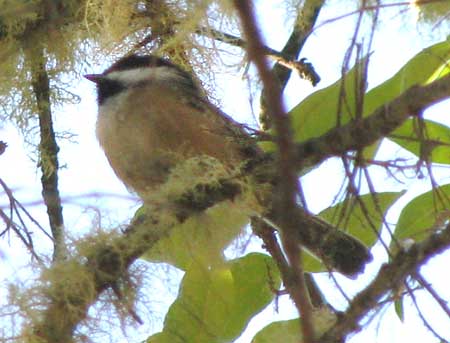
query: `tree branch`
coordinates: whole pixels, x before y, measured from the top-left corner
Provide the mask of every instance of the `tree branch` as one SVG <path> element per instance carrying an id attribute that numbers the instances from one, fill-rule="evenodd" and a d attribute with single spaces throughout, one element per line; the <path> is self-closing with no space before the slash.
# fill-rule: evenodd
<path id="1" fill-rule="evenodd" d="M 103 291 L 118 282 L 127 269 L 141 254 L 149 249 L 160 239 L 170 233 L 171 229 L 194 213 L 185 213 L 181 218 L 167 206 L 163 211 L 158 211 L 151 214 L 141 214 L 135 218 L 124 234 L 108 243 L 95 244 L 95 249 L 85 257 L 88 263 L 80 263 L 79 256 L 60 263 L 47 272 L 68 273 L 68 277 L 57 277 L 43 293 L 49 296 L 47 308 L 43 312 L 40 320 L 33 323 L 33 333 L 48 341 L 57 342 L 56 337 L 62 338 L 61 342 L 71 342 L 76 325 L 86 317 L 87 310 L 98 298 Z M 333 154 L 342 153 L 350 149 L 361 148 L 383 137 L 400 125 L 408 116 L 424 109 L 432 103 L 443 99 L 450 94 L 450 75 L 425 86 L 415 86 L 386 106 L 377 110 L 370 116 L 356 123 L 352 122 L 342 127 L 332 130 L 327 134 L 314 140 L 314 145 L 326 147 L 327 151 L 303 149 L 306 153 L 299 156 L 304 161 L 319 161 Z M 404 254 L 400 254 L 388 265 L 382 268 L 379 275 L 372 285 L 355 299 L 348 311 L 348 319 L 341 319 L 335 327 L 327 336 L 330 342 L 338 335 L 345 335 L 356 328 L 357 323 L 368 311 L 367 307 L 359 307 L 365 300 L 376 301 L 390 289 L 387 280 L 398 271 L 403 274 L 392 279 L 395 284 L 411 273 L 410 269 L 405 271 L 404 266 L 414 268 L 425 262 L 431 255 L 445 249 L 450 230 L 448 227 L 442 234 L 436 235 Z M 339 254 L 340 249 L 328 249 L 323 239 L 323 233 L 330 240 L 331 247 L 334 239 L 339 241 L 344 232 L 337 230 L 297 207 L 292 220 L 304 229 L 295 236 L 306 246 L 317 254 L 327 262 L 327 257 L 320 255 L 320 250 L 326 254 Z M 276 173 L 273 156 L 269 154 L 264 160 L 253 161 L 253 167 L 244 172 L 251 174 L 257 180 L 261 177 L 260 170 L 264 172 L 265 183 L 275 180 Z M 356 132 L 363 127 L 370 131 L 370 127 L 380 128 L 374 133 L 370 132 L 370 139 L 359 141 L 354 137 L 349 137 L 341 150 L 337 150 L 336 144 L 327 147 L 332 140 L 325 138 L 350 132 Z M 224 183 L 222 197 L 219 188 L 215 182 L 214 203 L 209 202 L 206 207 L 237 196 L 236 192 L 230 192 L 230 185 Z M 80 289 L 92 289 L 91 293 L 80 296 Z M 297 153 L 306 145 L 311 144 L 311 140 L 297 146 Z M 85 275 L 86 285 L 80 286 L 80 275 Z M 409 257 L 414 253 L 418 256 L 418 260 L 410 261 Z M 53 297 L 61 290 L 65 290 L 61 297 Z M 430 255 L 421 257 L 420 253 L 428 251 Z M 205 195 L 204 199 L 210 199 L 212 195 Z M 208 191 L 208 187 L 204 187 L 204 192 Z M 314 156 L 314 150 L 318 155 Z"/>
<path id="2" fill-rule="evenodd" d="M 370 115 L 362 119 L 354 120 L 340 127 L 329 130 L 328 132 L 319 137 L 310 139 L 296 145 L 296 156 L 295 163 L 297 170 L 316 165 L 328 158 L 334 156 L 341 156 L 349 151 L 353 151 L 360 150 L 387 136 L 393 131 L 399 127 L 411 116 L 417 115 L 433 104 L 450 97 L 450 74 L 427 85 L 422 86 L 416 85 L 410 88 L 391 102 L 381 106 Z"/>
<path id="3" fill-rule="evenodd" d="M 46 207 L 53 239 L 54 248 L 53 255 L 53 261 L 57 261 L 63 259 L 66 254 L 66 249 L 64 239 L 64 224 L 62 210 L 61 200 L 58 187 L 58 176 L 59 164 L 57 155 L 59 151 L 53 126 L 50 98 L 50 83 L 46 68 L 46 60 L 42 47 L 38 47 L 27 52 L 27 57 L 31 67 L 32 86 L 34 94 L 36 98 L 36 105 L 38 113 L 40 132 L 40 142 L 39 146 L 40 158 L 42 193 Z"/>
<path id="4" fill-rule="evenodd" d="M 181 212 L 175 204 L 182 204 L 189 195 L 189 191 L 167 204 L 161 204 L 160 208 L 152 209 L 151 213 L 142 209 L 137 212 L 136 216 L 123 234 L 111 239 L 107 243 L 103 240 L 93 243 L 91 250 L 84 256 L 77 256 L 58 263 L 45 273 L 56 275 L 41 293 L 46 295 L 47 306 L 42 312 L 42 316 L 33 317 L 32 330 L 34 334 L 45 342 L 62 342 L 67 343 L 74 342 L 73 336 L 77 325 L 86 318 L 89 307 L 96 302 L 106 289 L 116 287 L 126 274 L 129 266 L 161 239 L 170 233 L 172 229 L 200 211 L 224 200 L 232 200 L 240 193 L 240 188 L 237 182 L 233 188 L 230 182 L 218 183 L 214 181 L 211 187 L 205 186 L 198 189 L 198 199 L 204 199 L 205 203 L 196 202 L 196 208 L 189 211 L 185 209 Z M 35 342 L 35 337 L 31 337 L 30 342 Z"/>
<path id="5" fill-rule="evenodd" d="M 321 9 L 326 1 L 322 0 L 306 0 L 303 5 L 302 9 L 298 13 L 297 17 L 295 18 L 293 30 L 281 52 L 282 55 L 288 57 L 289 60 L 297 60 L 309 36 L 313 30 Z M 279 81 L 281 91 L 284 89 L 291 74 L 291 70 L 287 69 L 283 64 L 277 63 L 273 66 L 272 71 Z"/>
<path id="6" fill-rule="evenodd" d="M 297 72 L 300 77 L 309 81 L 310 81 L 314 87 L 320 80 L 320 76 L 316 73 L 314 68 L 311 63 L 306 62 L 306 59 L 301 59 L 296 62 L 297 54 L 295 58 L 284 52 L 280 52 L 265 45 L 263 45 L 263 50 L 265 55 L 275 62 L 285 70 L 289 71 L 289 75 L 292 70 Z M 194 31 L 198 34 L 201 34 L 227 44 L 245 49 L 247 46 L 247 42 L 241 38 L 228 33 L 222 32 L 212 28 L 202 27 Z"/>
<path id="7" fill-rule="evenodd" d="M 174 214 L 159 210 L 151 215 L 143 214 L 134 219 L 128 229 L 128 234 L 120 236 L 107 243 L 98 242 L 89 255 L 85 256 L 87 263 L 79 264 L 79 256 L 57 264 L 57 268 L 52 268 L 51 273 L 59 273 L 59 276 L 52 279 L 52 283 L 42 292 L 48 296 L 48 304 L 41 317 L 32 323 L 33 333 L 45 342 L 63 342 L 67 343 L 74 342 L 73 335 L 77 325 L 87 317 L 87 312 L 90 306 L 95 303 L 106 289 L 116 286 L 123 276 L 127 274 L 127 269 L 141 254 L 149 249 L 179 223 L 175 219 L 171 224 L 164 221 L 165 214 L 174 219 Z"/>
<path id="8" fill-rule="evenodd" d="M 256 22 L 251 2 L 235 0 L 234 3 L 238 13 L 244 33 L 247 39 L 247 51 L 249 59 L 255 64 L 262 82 L 266 91 L 267 111 L 270 115 L 270 121 L 274 124 L 277 134 L 275 140 L 278 147 L 277 161 L 277 174 L 279 178 L 273 197 L 273 212 L 278 215 L 283 247 L 290 265 L 288 281 L 285 285 L 302 318 L 301 327 L 304 343 L 312 343 L 314 338 L 314 327 L 312 321 L 312 308 L 306 286 L 303 269 L 300 262 L 301 248 L 296 239 L 299 224 L 293 220 L 293 213 L 297 206 L 296 197 L 298 188 L 297 175 L 291 166 L 294 154 L 292 135 L 289 117 L 287 116 L 281 100 L 281 92 L 278 82 L 270 70 L 264 55 L 264 46 Z"/>
<path id="9" fill-rule="evenodd" d="M 390 263 L 384 264 L 375 279 L 361 292 L 352 300 L 347 310 L 339 316 L 337 323 L 322 336 L 319 341 L 323 343 L 341 342 L 348 335 L 359 330 L 359 321 L 379 304 L 377 303 L 392 290 L 397 288 L 405 281 L 406 277 L 415 273 L 417 269 L 435 255 L 441 253 L 450 246 L 450 224 L 442 232 L 434 234 L 422 242 L 415 244 L 406 251 L 402 251 L 395 256 Z"/>
<path id="10" fill-rule="evenodd" d="M 291 61 L 297 60 L 306 41 L 313 29 L 320 12 L 320 11 L 324 4 L 325 0 L 306 0 L 301 10 L 299 10 L 296 18 L 295 18 L 293 30 L 281 52 L 281 54 Z M 272 71 L 276 79 L 278 80 L 281 92 L 283 91 L 291 75 L 292 70 L 283 60 L 276 60 L 277 63 L 273 66 Z M 267 91 L 265 87 L 261 90 L 261 101 L 260 122 L 264 130 L 267 130 L 271 127 L 270 118 L 267 112 L 267 105 L 266 103 Z M 320 80 L 320 78 L 311 65 L 310 72 L 303 77 L 310 80 L 314 87 Z"/>

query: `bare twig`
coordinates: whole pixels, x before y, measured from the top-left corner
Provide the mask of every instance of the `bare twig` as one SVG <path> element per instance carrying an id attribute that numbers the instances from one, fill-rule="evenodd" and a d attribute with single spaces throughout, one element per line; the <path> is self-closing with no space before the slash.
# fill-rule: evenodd
<path id="1" fill-rule="evenodd" d="M 276 237 L 275 230 L 263 221 L 257 218 L 252 218 L 252 226 L 253 230 L 262 240 L 264 244 L 263 246 L 270 254 L 273 258 L 277 266 L 280 271 L 284 284 L 288 283 L 289 279 L 289 264 L 285 257 Z"/>
<path id="2" fill-rule="evenodd" d="M 9 200 L 9 216 L 0 208 L 0 218 L 6 223 L 6 227 L 0 234 L 0 238 L 11 229 L 16 235 L 23 243 L 32 256 L 36 259 L 37 262 L 44 266 L 44 263 L 35 251 L 31 234 L 25 225 L 20 217 L 20 215 L 16 205 L 18 202 L 14 197 L 11 191 L 4 181 L 0 178 L 0 184 L 3 188 Z M 22 227 L 15 223 L 13 219 L 14 212 L 17 214 L 22 223 Z"/>
<path id="3" fill-rule="evenodd" d="M 413 276 L 419 283 L 422 287 L 426 289 L 428 292 L 435 300 L 441 308 L 446 314 L 449 319 L 450 317 L 450 309 L 448 306 L 447 302 L 443 299 L 439 295 L 436 291 L 424 278 L 420 273 L 417 273 L 413 275 Z"/>
<path id="4" fill-rule="evenodd" d="M 17 236 L 22 242 L 33 257 L 43 266 L 44 264 L 42 260 L 36 253 L 33 246 L 33 242 L 31 241 L 30 241 L 29 237 L 25 237 L 22 233 L 23 231 L 26 232 L 26 230 L 23 230 L 12 221 L 10 217 L 8 217 L 1 209 L 0 212 L 0 218 L 4 221 L 8 228 L 13 230 Z M 0 238 L 6 231 L 5 229 L 1 234 L 0 232 Z"/>
<path id="5" fill-rule="evenodd" d="M 314 339 L 314 329 L 312 321 L 312 308 L 307 290 L 302 267 L 300 263 L 300 247 L 294 238 L 298 229 L 298 223 L 293 222 L 291 214 L 296 207 L 297 175 L 291 166 L 294 153 L 290 123 L 282 104 L 279 85 L 270 70 L 264 55 L 264 47 L 255 20 L 251 2 L 235 0 L 234 3 L 240 17 L 243 30 L 247 39 L 247 52 L 250 60 L 254 62 L 267 92 L 267 107 L 277 132 L 276 141 L 279 150 L 278 159 L 278 173 L 280 180 L 276 191 L 274 205 L 275 212 L 282 213 L 280 217 L 281 235 L 283 244 L 290 266 L 291 282 L 285 285 L 289 292 L 302 318 L 301 326 L 304 342 L 311 343 Z"/>
<path id="6" fill-rule="evenodd" d="M 407 290 L 408 294 L 411 298 L 419 316 L 421 319 L 424 325 L 439 341 L 440 342 L 449 342 L 446 340 L 440 335 L 437 332 L 425 317 L 421 309 L 420 308 L 415 295 L 409 285 L 405 282 L 405 286 Z"/>
<path id="7" fill-rule="evenodd" d="M 274 59 L 277 63 L 273 66 L 272 71 L 279 83 L 280 91 L 283 91 L 291 75 L 291 71 L 295 69 L 292 63 L 286 63 L 286 58 L 290 61 L 296 61 L 299 57 L 301 51 L 309 36 L 312 31 L 325 0 L 306 0 L 301 9 L 299 9 L 293 25 L 293 30 L 281 52 L 285 59 Z M 264 87 L 261 92 L 261 102 L 260 122 L 264 130 L 271 128 L 270 116 L 267 112 L 266 103 L 266 90 Z M 302 77 L 311 81 L 314 87 L 320 80 L 319 76 L 311 65 L 309 72 L 303 75 L 299 72 Z M 300 63 L 306 60 L 301 58 Z"/>
<path id="8" fill-rule="evenodd" d="M 290 71 L 296 71 L 300 77 L 309 81 L 314 87 L 320 81 L 320 77 L 316 72 L 312 64 L 308 62 L 307 63 L 305 57 L 297 61 L 298 54 L 293 55 L 290 51 L 291 50 L 279 52 L 271 48 L 266 45 L 262 45 L 262 52 L 273 61 L 277 62 L 277 65 L 282 66 L 284 71 L 287 70 L 286 74 L 290 75 Z M 211 28 L 202 27 L 197 29 L 196 33 L 205 35 L 219 41 L 227 44 L 245 49 L 248 45 L 246 41 L 240 37 Z M 305 37 L 302 37 L 301 43 L 303 47 Z M 304 34 L 308 37 L 309 32 Z"/>
<path id="9" fill-rule="evenodd" d="M 368 146 L 385 137 L 394 130 L 403 124 L 410 116 L 414 116 L 433 104 L 450 97 L 450 74 L 429 84 L 423 86 L 417 85 L 413 86 L 389 103 L 384 104 L 377 109 L 369 116 L 362 119 L 354 120 L 340 127 L 332 129 L 320 137 L 310 139 L 297 145 L 295 163 L 298 170 L 309 166 L 313 166 L 331 156 L 340 156 L 349 151 L 356 151 Z"/>
<path id="10" fill-rule="evenodd" d="M 408 276 L 414 274 L 419 267 L 428 261 L 431 257 L 444 251 L 450 246 L 450 224 L 442 232 L 431 235 L 429 238 L 419 243 L 415 244 L 406 251 L 399 252 L 391 261 L 382 267 L 373 281 L 351 301 L 350 305 L 346 311 L 340 316 L 336 324 L 326 333 L 320 338 L 320 342 L 325 343 L 337 342 L 343 340 L 348 334 L 359 330 L 358 322 L 374 308 L 383 297 L 388 295 L 391 290 L 396 289 L 403 283 Z"/>
<path id="11" fill-rule="evenodd" d="M 378 3 L 375 5 L 364 5 L 359 8 L 358 9 L 344 14 L 334 18 L 332 18 L 323 22 L 315 28 L 318 29 L 326 25 L 343 19 L 363 12 L 378 11 L 383 8 L 402 7 L 411 7 L 411 1 L 404 1 L 402 2 L 396 2 L 380 4 Z M 424 5 L 441 2 L 448 1 L 446 0 L 421 0 L 416 4 L 420 5 Z"/>
<path id="12" fill-rule="evenodd" d="M 284 77 L 288 78 L 292 70 L 297 72 L 300 77 L 309 81 L 315 86 L 320 81 L 320 77 L 316 72 L 312 64 L 307 62 L 305 58 L 298 60 L 298 55 L 307 38 L 311 32 L 320 8 L 324 1 L 320 0 L 320 4 L 316 4 L 318 0 L 308 0 L 296 20 L 295 29 L 282 52 L 280 52 L 265 45 L 262 46 L 265 54 L 277 63 L 278 68 L 282 67 L 283 70 L 279 77 L 281 81 Z M 161 1 L 154 1 L 147 9 L 138 15 L 148 17 L 151 21 L 152 32 L 147 35 L 130 50 L 131 54 L 137 50 L 150 44 L 157 45 L 162 45 L 164 39 L 175 34 L 177 27 L 180 23 L 172 18 L 176 16 L 170 14 L 169 8 Z M 198 26 L 194 32 L 199 35 L 202 35 L 227 44 L 245 49 L 248 43 L 243 39 L 234 35 L 209 27 Z"/>
<path id="13" fill-rule="evenodd" d="M 324 0 L 306 0 L 303 5 L 296 18 L 295 18 L 293 30 L 281 52 L 282 55 L 289 57 L 289 60 L 297 60 L 309 36 L 312 32 L 320 12 L 325 2 Z M 272 70 L 279 82 L 281 91 L 283 90 L 290 76 L 290 70 L 285 68 L 286 67 L 281 60 L 279 63 L 275 64 Z M 320 79 L 315 78 L 313 85 L 317 84 Z"/>

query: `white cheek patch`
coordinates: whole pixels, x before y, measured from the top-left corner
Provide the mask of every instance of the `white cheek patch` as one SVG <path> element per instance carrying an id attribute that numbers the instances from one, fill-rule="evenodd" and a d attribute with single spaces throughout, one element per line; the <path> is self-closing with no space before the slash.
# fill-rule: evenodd
<path id="1" fill-rule="evenodd" d="M 164 66 L 155 67 L 137 68 L 128 70 L 114 71 L 106 75 L 107 79 L 118 81 L 125 85 L 132 86 L 136 84 L 141 83 L 147 81 L 179 81 L 183 79 L 183 76 L 175 69 L 170 67 Z"/>

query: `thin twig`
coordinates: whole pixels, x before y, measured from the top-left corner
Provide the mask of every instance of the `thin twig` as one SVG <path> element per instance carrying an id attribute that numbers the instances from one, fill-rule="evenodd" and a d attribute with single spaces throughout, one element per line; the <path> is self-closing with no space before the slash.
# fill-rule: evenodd
<path id="1" fill-rule="evenodd" d="M 31 240 L 31 242 L 26 238 L 22 235 L 21 231 L 27 231 L 25 230 L 21 230 L 1 209 L 0 212 L 0 218 L 6 223 L 7 227 L 13 230 L 17 236 L 23 243 L 27 249 L 30 253 L 36 260 L 41 266 L 45 266 L 43 260 L 39 257 L 35 251 L 33 245 Z M 0 236 L 3 234 L 1 232 Z"/>
<path id="2" fill-rule="evenodd" d="M 290 78 L 292 70 L 296 70 L 294 63 L 286 63 L 286 60 L 293 61 L 297 60 L 307 40 L 313 29 L 321 9 L 324 4 L 325 0 L 306 0 L 301 9 L 298 10 L 294 23 L 292 32 L 280 54 L 285 58 L 277 58 L 272 70 L 279 84 L 280 90 L 282 93 Z M 266 105 L 266 94 L 267 90 L 264 87 L 261 92 L 261 97 L 260 102 L 261 106 L 260 117 L 260 122 L 264 130 L 268 130 L 271 126 L 270 114 L 268 116 Z M 319 76 L 311 65 L 308 72 L 303 75 L 300 71 L 301 77 L 308 80 L 315 86 L 320 80 Z M 305 59 L 301 59 L 300 62 L 305 62 Z"/>
<path id="3" fill-rule="evenodd" d="M 332 156 L 341 156 L 350 151 L 358 151 L 368 146 L 385 137 L 397 128 L 401 126 L 409 117 L 414 116 L 435 103 L 450 97 L 450 74 L 427 85 L 416 85 L 411 87 L 395 99 L 390 102 L 379 107 L 370 115 L 362 119 L 354 120 L 342 126 L 330 130 L 321 136 L 307 140 L 296 145 L 296 156 L 295 160 L 296 168 L 301 169 L 315 165 Z"/>
<path id="4" fill-rule="evenodd" d="M 424 325 L 439 341 L 440 342 L 449 342 L 440 335 L 438 334 L 425 317 L 421 310 L 417 301 L 416 297 L 407 283 L 405 283 L 405 286 L 409 295 L 411 298 L 419 316 L 422 321 Z"/>
<path id="5" fill-rule="evenodd" d="M 422 287 L 426 289 L 435 300 L 441 308 L 447 315 L 448 318 L 450 318 L 450 309 L 448 306 L 447 302 L 439 296 L 439 295 L 434 289 L 424 278 L 420 273 L 417 273 L 413 275 L 414 279 L 416 279 Z"/>
<path id="6" fill-rule="evenodd" d="M 263 45 L 264 54 L 280 65 L 286 68 L 290 71 L 296 71 L 299 76 L 304 79 L 310 81 L 313 86 L 316 86 L 320 80 L 320 77 L 310 62 L 307 62 L 305 58 L 297 60 L 298 54 L 295 54 L 296 58 L 295 59 L 290 51 L 280 52 L 265 45 Z M 247 42 L 243 39 L 237 36 L 209 27 L 198 27 L 194 32 L 199 35 L 202 35 L 213 39 L 220 42 L 244 49 L 247 47 Z M 163 35 L 174 35 L 173 27 L 176 27 L 179 23 L 175 21 L 171 21 L 170 26 L 172 28 L 165 31 L 159 28 L 158 33 L 152 32 L 146 36 L 140 41 L 133 46 L 129 53 L 133 53 L 142 48 L 161 39 Z M 310 33 L 308 30 L 308 25 L 306 25 L 305 29 L 299 33 L 294 31 L 298 35 L 305 34 L 301 38 L 301 45 L 303 46 L 305 40 Z M 314 15 L 310 20 L 317 19 Z M 166 22 L 164 26 L 168 26 Z"/>
<path id="7" fill-rule="evenodd" d="M 363 12 L 378 11 L 383 8 L 399 7 L 404 6 L 404 7 L 408 6 L 411 7 L 411 1 L 405 1 L 403 2 L 399 2 L 380 4 L 372 5 L 368 5 L 362 6 L 356 10 L 349 12 L 331 19 L 326 20 L 316 27 L 316 30 L 326 25 L 346 18 Z M 446 1 L 448 0 L 422 0 L 417 4 L 424 5 Z"/>
<path id="8" fill-rule="evenodd" d="M 261 52 L 278 64 L 284 67 L 284 70 L 288 69 L 289 71 L 296 71 L 299 76 L 304 79 L 310 81 L 313 86 L 316 86 L 320 80 L 320 77 L 315 70 L 312 64 L 308 62 L 307 63 L 305 57 L 297 61 L 298 55 L 293 56 L 292 53 L 284 51 L 280 52 L 263 44 Z M 246 49 L 248 45 L 245 40 L 237 36 L 214 29 L 215 28 L 200 27 L 195 32 L 212 38 L 216 40 L 230 45 Z"/>
<path id="9" fill-rule="evenodd" d="M 359 330 L 359 321 L 378 305 L 379 301 L 390 292 L 402 285 L 408 276 L 414 274 L 418 267 L 427 262 L 431 257 L 444 251 L 450 246 L 450 224 L 442 232 L 431 235 L 429 238 L 419 243 L 415 244 L 405 251 L 401 251 L 388 263 L 382 266 L 374 280 L 362 291 L 354 297 L 348 308 L 339 318 L 337 323 L 320 338 L 320 343 L 328 343 L 340 341 L 351 333 Z"/>
<path id="10" fill-rule="evenodd" d="M 264 47 L 257 27 L 251 2 L 235 0 L 234 3 L 239 15 L 244 33 L 247 39 L 247 52 L 250 60 L 254 62 L 267 93 L 266 97 L 268 112 L 277 132 L 276 141 L 279 149 L 278 160 L 278 172 L 280 180 L 275 196 L 275 212 L 284 214 L 280 217 L 281 235 L 284 249 L 291 267 L 291 282 L 286 286 L 302 318 L 301 327 L 304 343 L 312 343 L 314 339 L 314 329 L 312 321 L 312 309 L 304 278 L 303 268 L 300 263 L 300 247 L 294 238 L 298 229 L 297 224 L 292 221 L 290 214 L 296 208 L 297 176 L 291 164 L 294 153 L 290 123 L 282 104 L 280 88 L 274 76 L 271 72 L 264 55 Z"/>

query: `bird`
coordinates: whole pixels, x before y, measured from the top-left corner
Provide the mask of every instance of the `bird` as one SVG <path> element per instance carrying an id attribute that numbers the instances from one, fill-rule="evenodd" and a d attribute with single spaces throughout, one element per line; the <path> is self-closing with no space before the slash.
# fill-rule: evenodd
<path id="1" fill-rule="evenodd" d="M 205 157 L 220 162 L 224 169 L 231 171 L 239 170 L 248 160 L 265 154 L 242 126 L 209 101 L 191 74 L 167 59 L 154 55 L 130 54 L 118 60 L 100 74 L 88 74 L 84 77 L 96 84 L 98 109 L 96 133 L 100 145 L 117 177 L 130 189 L 138 194 L 144 203 L 151 202 L 168 181 L 172 172 L 187 160 Z M 358 240 L 299 207 L 297 211 L 299 224 L 299 243 L 321 259 L 330 268 L 351 278 L 363 271 L 366 263 L 373 259 L 366 246 Z M 269 218 L 273 211 L 267 210 Z"/>

